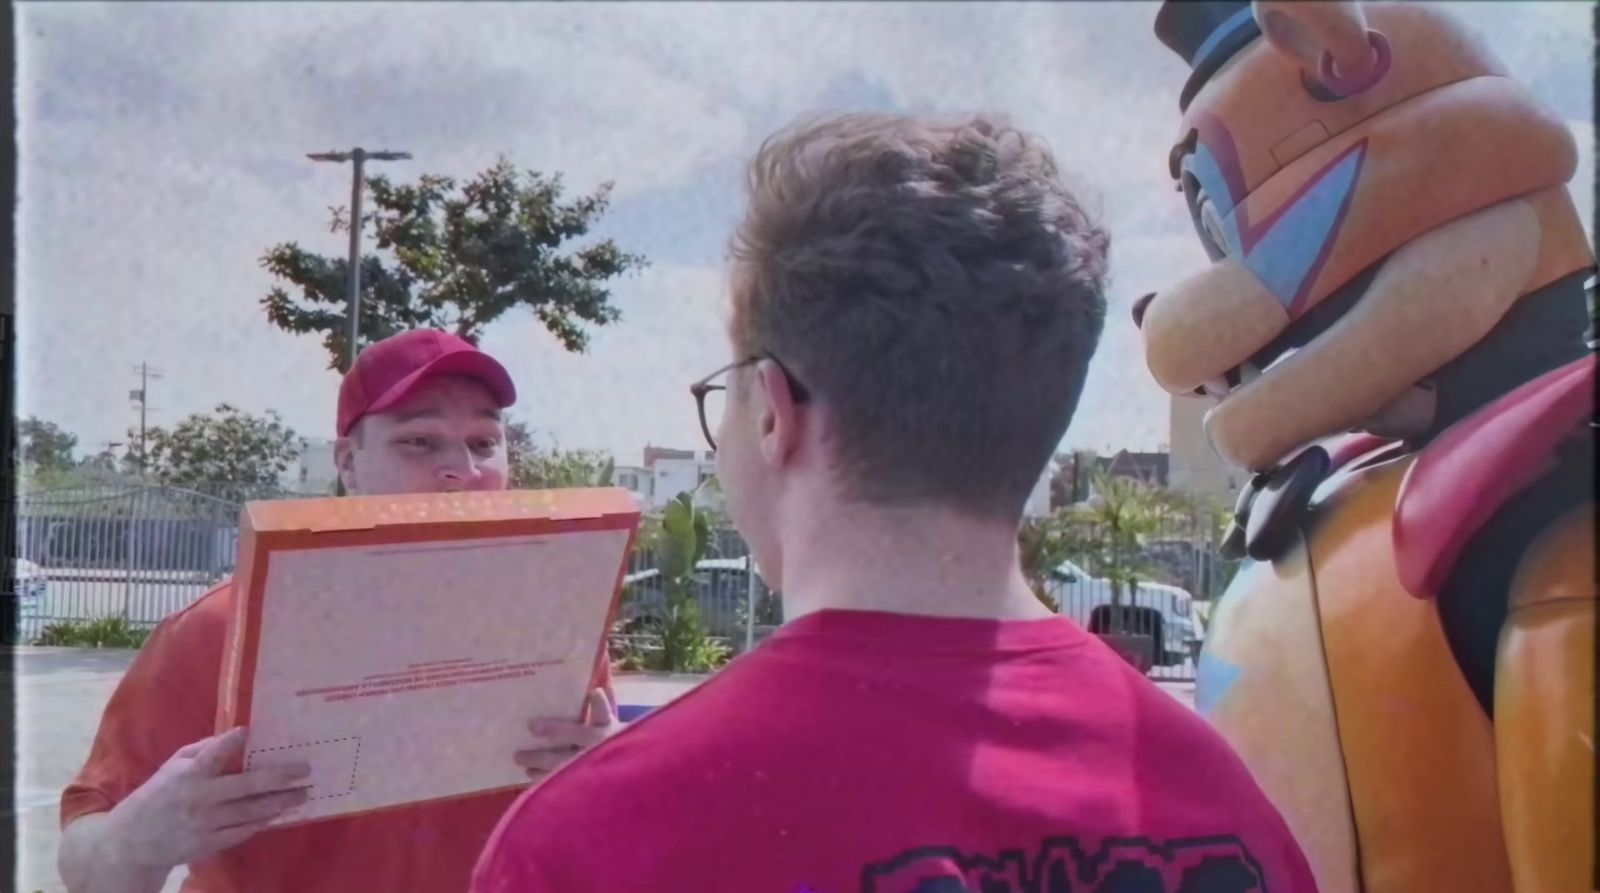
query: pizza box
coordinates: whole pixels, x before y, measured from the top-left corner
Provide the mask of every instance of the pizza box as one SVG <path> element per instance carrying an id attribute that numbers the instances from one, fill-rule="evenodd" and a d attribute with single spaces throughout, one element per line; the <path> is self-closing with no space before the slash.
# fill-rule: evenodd
<path id="1" fill-rule="evenodd" d="M 216 731 L 248 726 L 242 769 L 300 760 L 312 766 L 309 801 L 275 823 L 287 825 L 522 787 L 530 782 L 511 756 L 530 745 L 529 719 L 569 714 L 578 719 L 607 659 L 605 645 L 641 513 L 631 494 L 619 488 L 348 497 L 252 502 L 243 507 L 235 599 L 220 685 Z"/>

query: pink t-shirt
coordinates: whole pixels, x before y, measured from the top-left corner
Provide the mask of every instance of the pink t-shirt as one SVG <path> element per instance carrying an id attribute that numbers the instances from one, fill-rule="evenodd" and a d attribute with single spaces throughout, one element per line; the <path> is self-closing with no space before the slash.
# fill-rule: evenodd
<path id="1" fill-rule="evenodd" d="M 1305 859 L 1281 817 L 1222 739 L 1196 715 L 1137 673 L 1101 642 L 1067 619 L 997 622 L 827 610 L 800 618 L 695 690 L 643 719 L 523 795 L 497 828 L 474 874 L 473 893 L 669 893 L 1082 893 L 1313 893 L 1316 888 Z"/>

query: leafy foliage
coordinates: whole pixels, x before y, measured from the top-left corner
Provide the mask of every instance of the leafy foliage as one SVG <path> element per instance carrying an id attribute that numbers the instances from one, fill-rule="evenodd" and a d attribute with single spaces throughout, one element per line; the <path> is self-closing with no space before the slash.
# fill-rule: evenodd
<path id="1" fill-rule="evenodd" d="M 512 481 L 514 487 L 532 489 L 550 489 L 574 487 L 593 487 L 610 486 L 614 476 L 614 461 L 602 452 L 590 450 L 562 450 L 558 448 L 547 451 L 541 451 L 525 456 L 512 467 Z"/>
<path id="2" fill-rule="evenodd" d="M 116 472 L 119 466 L 119 461 L 114 449 L 108 446 L 104 449 L 83 459 L 79 467 L 85 469 L 100 472 Z"/>
<path id="3" fill-rule="evenodd" d="M 48 624 L 40 632 L 33 644 L 37 646 L 136 649 L 141 647 L 149 635 L 150 630 L 132 626 L 122 615 L 90 620 L 70 620 Z"/>
<path id="4" fill-rule="evenodd" d="M 1165 524 L 1186 515 L 1186 507 L 1182 499 L 1170 491 L 1136 479 L 1115 475 L 1096 469 L 1090 474 L 1097 498 L 1072 508 L 1066 515 L 1070 517 L 1086 520 L 1096 528 L 1096 534 L 1071 545 L 1080 554 L 1092 557 L 1092 561 L 1111 582 L 1113 605 L 1122 605 L 1125 594 L 1134 590 L 1139 580 L 1148 577 L 1152 571 L 1143 558 L 1142 546 L 1146 538 L 1158 533 Z"/>
<path id="5" fill-rule="evenodd" d="M 1024 575 L 1040 602 L 1053 611 L 1060 611 L 1059 601 L 1048 593 L 1052 572 L 1066 560 L 1083 561 L 1086 557 L 1095 555 L 1101 546 L 1101 537 L 1096 525 L 1080 505 L 1058 510 L 1045 517 L 1025 519 L 1019 531 L 1018 543 L 1020 564 Z"/>
<path id="6" fill-rule="evenodd" d="M 667 505 L 654 544 L 667 601 L 667 614 L 662 631 L 661 669 L 686 672 L 707 671 L 720 665 L 728 657 L 728 649 L 708 636 L 702 622 L 695 594 L 695 574 L 698 563 L 706 554 L 712 536 L 708 516 L 694 505 L 692 494 L 683 493 Z"/>
<path id="7" fill-rule="evenodd" d="M 147 431 L 146 473 L 163 483 L 183 486 L 225 482 L 248 490 L 274 484 L 298 456 L 298 442 L 295 432 L 283 424 L 276 412 L 269 410 L 264 418 L 253 416 L 223 402 L 210 413 L 195 413 L 169 430 L 158 426 Z M 139 468 L 138 432 L 130 432 L 130 448 L 123 457 L 125 468 L 133 471 Z"/>
<path id="8" fill-rule="evenodd" d="M 663 513 L 655 545 L 658 558 L 658 569 L 669 592 L 689 592 L 692 588 L 696 564 L 705 557 L 711 537 L 708 517 L 694 505 L 692 495 L 684 492 L 668 503 Z"/>
<path id="9" fill-rule="evenodd" d="M 520 170 L 503 158 L 460 187 L 450 176 L 424 175 L 414 184 L 397 186 L 381 175 L 366 178 L 373 209 L 357 224 L 372 229 L 378 249 L 388 254 L 362 256 L 359 348 L 402 331 L 422 327 L 444 329 L 475 343 L 487 325 L 514 308 L 528 308 L 568 351 L 581 352 L 587 348 L 589 327 L 606 325 L 620 318 L 605 283 L 647 264 L 642 257 L 624 252 L 609 238 L 577 247 L 609 205 L 611 183 L 590 194 L 564 202 L 561 177 Z M 274 286 L 261 302 L 271 323 L 293 333 L 321 333 L 333 369 L 342 369 L 347 355 L 348 258 L 316 255 L 291 242 L 270 247 L 260 263 L 286 286 Z M 348 231 L 347 212 L 336 208 L 332 229 Z"/>
<path id="10" fill-rule="evenodd" d="M 78 441 L 77 437 L 51 422 L 31 416 L 19 422 L 17 432 L 20 442 L 19 457 L 24 464 L 35 469 L 69 469 L 75 465 L 74 454 Z"/>
<path id="11" fill-rule="evenodd" d="M 1053 515 L 1042 518 L 1030 518 L 1025 520 L 1019 530 L 1018 543 L 1021 568 L 1036 598 L 1050 610 L 1059 612 L 1060 606 L 1057 600 L 1048 594 L 1049 571 L 1069 557 L 1063 546 L 1062 532 L 1063 524 L 1058 516 Z"/>
<path id="12" fill-rule="evenodd" d="M 116 460 L 114 454 L 104 465 L 97 459 L 91 458 L 67 468 L 25 464 L 19 477 L 19 492 L 30 493 L 41 493 L 46 491 L 85 490 L 128 483 L 128 479 L 115 471 Z"/>
<path id="13" fill-rule="evenodd" d="M 756 626 L 776 626 L 782 624 L 782 608 L 780 596 L 768 590 L 759 594 L 756 600 L 756 611 L 752 622 Z M 749 613 L 749 604 L 741 604 L 737 611 L 738 626 L 743 627 L 748 623 L 752 623 Z"/>
<path id="14" fill-rule="evenodd" d="M 720 478 L 713 474 L 698 485 L 689 495 L 697 509 L 707 517 L 708 524 L 714 529 L 724 529 L 732 526 L 731 518 L 727 514 L 725 493 L 720 482 Z"/>
<path id="15" fill-rule="evenodd" d="M 627 632 L 628 623 L 620 620 L 612 648 L 620 669 L 647 669 L 672 672 L 708 672 L 722 666 L 731 656 L 731 648 L 709 635 L 701 619 L 699 602 L 696 597 L 698 564 L 710 551 L 713 534 L 709 516 L 695 504 L 693 493 L 682 493 L 667 505 L 663 514 L 643 517 L 637 546 L 654 556 L 658 576 L 653 582 L 663 587 L 666 602 L 665 617 L 644 627 L 645 635 Z M 634 596 L 625 591 L 624 599 Z"/>
<path id="16" fill-rule="evenodd" d="M 556 446 L 545 448 L 536 444 L 530 429 L 523 422 L 507 421 L 506 428 L 511 487 L 522 489 L 547 489 L 610 486 L 614 478 L 615 462 L 607 453 L 595 450 L 564 450 Z"/>

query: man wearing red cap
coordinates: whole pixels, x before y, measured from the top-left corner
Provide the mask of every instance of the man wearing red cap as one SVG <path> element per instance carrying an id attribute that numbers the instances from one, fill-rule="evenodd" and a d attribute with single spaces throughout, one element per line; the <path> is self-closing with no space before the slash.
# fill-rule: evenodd
<path id="1" fill-rule="evenodd" d="M 158 893 L 175 867 L 189 865 L 184 893 L 243 893 L 247 891 L 437 891 L 465 889 L 475 857 L 516 793 L 500 793 L 262 832 L 268 822 L 306 800 L 302 786 L 310 767 L 287 767 L 226 776 L 222 770 L 244 749 L 243 729 L 212 736 L 225 635 L 235 595 L 232 580 L 227 580 L 155 629 L 108 702 L 88 761 L 62 797 L 61 873 L 71 893 Z M 502 365 L 461 338 L 423 329 L 388 338 L 364 350 L 340 386 L 335 454 L 340 478 L 349 493 L 363 495 L 505 489 L 508 477 L 502 410 L 515 402 L 515 388 Z M 537 778 L 616 728 L 608 673 L 590 703 L 591 725 L 556 719 L 533 721 L 529 750 L 507 755 Z"/>

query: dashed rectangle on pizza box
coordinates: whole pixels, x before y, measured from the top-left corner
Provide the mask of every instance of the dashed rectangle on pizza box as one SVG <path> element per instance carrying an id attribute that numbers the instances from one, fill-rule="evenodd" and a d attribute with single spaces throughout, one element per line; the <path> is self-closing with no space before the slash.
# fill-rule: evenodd
<path id="1" fill-rule="evenodd" d="M 245 767 L 247 771 L 254 768 L 301 762 L 309 764 L 311 768 L 309 800 L 316 800 L 346 796 L 355 790 L 359 768 L 360 738 L 354 736 L 313 742 L 260 748 L 249 751 L 246 756 Z"/>

